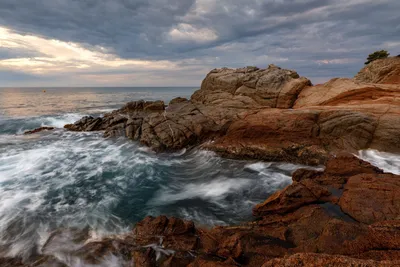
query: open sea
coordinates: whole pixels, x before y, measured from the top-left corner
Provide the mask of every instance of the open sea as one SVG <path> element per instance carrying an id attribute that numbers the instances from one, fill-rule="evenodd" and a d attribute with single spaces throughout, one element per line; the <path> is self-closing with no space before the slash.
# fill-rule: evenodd
<path id="1" fill-rule="evenodd" d="M 0 88 L 0 256 L 20 256 L 25 258 L 39 252 L 50 233 L 56 229 L 73 227 L 80 229 L 89 228 L 92 236 L 98 238 L 105 235 L 124 233 L 130 230 L 134 223 L 148 216 L 168 215 L 194 221 L 205 227 L 236 224 L 252 219 L 251 212 L 253 206 L 263 201 L 275 191 L 283 188 L 291 183 L 291 172 L 302 166 L 286 163 L 256 162 L 223 159 L 210 152 L 198 150 L 184 150 L 171 154 L 157 154 L 140 144 L 124 138 L 104 139 L 101 133 L 82 133 L 68 132 L 63 129 L 64 124 L 72 123 L 86 115 L 100 116 L 105 113 L 119 108 L 129 101 L 143 99 L 168 101 L 177 96 L 189 97 L 197 88 L 170 88 Z M 373 151 L 362 151 L 359 156 L 386 170 L 399 173 L 400 158 L 395 155 Z M 55 126 L 57 130 L 31 135 L 23 135 L 24 131 L 34 129 L 41 126 Z"/>

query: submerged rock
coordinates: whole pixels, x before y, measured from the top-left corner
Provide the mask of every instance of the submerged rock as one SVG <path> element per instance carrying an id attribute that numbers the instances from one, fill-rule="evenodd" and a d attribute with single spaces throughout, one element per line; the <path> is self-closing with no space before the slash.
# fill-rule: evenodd
<path id="1" fill-rule="evenodd" d="M 27 131 L 26 132 L 25 130 L 24 135 L 26 135 L 38 133 L 44 131 L 50 131 L 56 129 L 53 127 L 40 127 L 33 130 Z"/>

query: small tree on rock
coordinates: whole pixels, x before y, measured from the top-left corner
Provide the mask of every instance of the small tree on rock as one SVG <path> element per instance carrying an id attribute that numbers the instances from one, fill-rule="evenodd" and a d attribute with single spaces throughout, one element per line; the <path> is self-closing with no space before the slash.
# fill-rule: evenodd
<path id="1" fill-rule="evenodd" d="M 389 55 L 388 51 L 384 50 L 379 50 L 381 51 L 377 51 L 369 55 L 367 59 L 367 62 L 365 62 L 365 65 L 367 65 L 372 62 L 378 59 L 381 59 L 389 57 L 390 53 Z"/>

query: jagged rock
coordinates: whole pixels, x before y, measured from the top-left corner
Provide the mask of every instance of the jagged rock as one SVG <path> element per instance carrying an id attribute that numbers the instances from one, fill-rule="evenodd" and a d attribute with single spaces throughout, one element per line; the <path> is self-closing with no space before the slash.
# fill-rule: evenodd
<path id="1" fill-rule="evenodd" d="M 340 203 L 346 203 L 346 196 L 341 194 L 335 196 L 339 190 L 343 191 L 343 187 L 345 183 L 347 188 L 346 195 L 350 195 L 349 198 L 356 201 L 348 191 L 351 187 L 350 179 L 354 179 L 359 175 L 373 175 L 371 176 L 384 175 L 381 170 L 348 154 L 340 154 L 335 157 L 328 160 L 326 164 L 326 168 L 324 172 L 320 172 L 301 170 L 296 172 L 294 175 L 293 183 L 281 191 L 277 192 L 271 196 L 263 203 L 256 206 L 253 210 L 254 216 L 265 216 L 269 214 L 283 214 L 297 209 L 303 206 L 315 203 L 332 202 L 336 202 L 336 197 L 340 197 Z M 371 201 L 377 201 L 374 197 Z M 364 182 L 362 186 L 367 186 Z M 375 193 L 380 192 L 377 189 Z M 358 205 L 353 207 L 357 209 Z M 358 181 L 355 183 L 359 185 Z M 393 198 L 390 196 L 390 200 Z"/>
<path id="2" fill-rule="evenodd" d="M 400 57 L 391 57 L 384 59 L 379 59 L 372 62 L 365 67 L 355 76 L 355 80 L 359 82 L 367 83 L 386 84 L 400 84 Z"/>
<path id="3" fill-rule="evenodd" d="M 101 118 L 95 118 L 91 116 L 86 116 L 81 119 L 73 124 L 68 124 L 64 126 L 64 128 L 70 131 L 98 131 L 103 130 L 106 128 L 103 124 L 103 119 Z"/>

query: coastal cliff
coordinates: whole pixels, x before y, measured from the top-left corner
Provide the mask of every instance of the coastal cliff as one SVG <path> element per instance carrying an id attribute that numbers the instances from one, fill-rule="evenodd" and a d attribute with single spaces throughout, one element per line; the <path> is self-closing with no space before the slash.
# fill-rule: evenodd
<path id="1" fill-rule="evenodd" d="M 292 184 L 253 208 L 254 220 L 237 226 L 220 226 L 208 229 L 178 218 L 148 217 L 136 224 L 133 230 L 123 235 L 90 242 L 85 234 L 75 232 L 71 229 L 62 229 L 53 233 L 42 248 L 43 254 L 59 245 L 65 235 L 76 236 L 77 243 L 86 240 L 84 246 L 65 248 L 69 257 L 78 258 L 87 264 L 98 264 L 106 257 L 114 256 L 123 259 L 125 266 L 359 266 L 400 266 L 400 176 L 388 173 L 352 155 L 356 151 L 369 148 L 396 153 L 400 152 L 400 57 L 373 61 L 353 79 L 334 79 L 322 85 L 313 86 L 310 81 L 294 72 L 271 65 L 266 69 L 251 67 L 240 69 L 215 69 L 207 75 L 200 88 L 190 99 L 176 98 L 166 107 L 162 101 L 149 102 L 139 101 L 128 103 L 123 107 L 100 118 L 86 117 L 64 128 L 73 131 L 104 131 L 104 137 L 126 136 L 158 151 L 171 151 L 184 148 L 198 147 L 214 151 L 225 157 L 302 163 L 310 165 L 325 165 L 325 171 L 301 169 L 293 173 Z M 52 256 L 40 256 L 31 266 L 46 266 L 49 262 L 57 266 L 66 266 Z M 5 266 L 28 266 L 16 259 L 0 259 Z"/>

